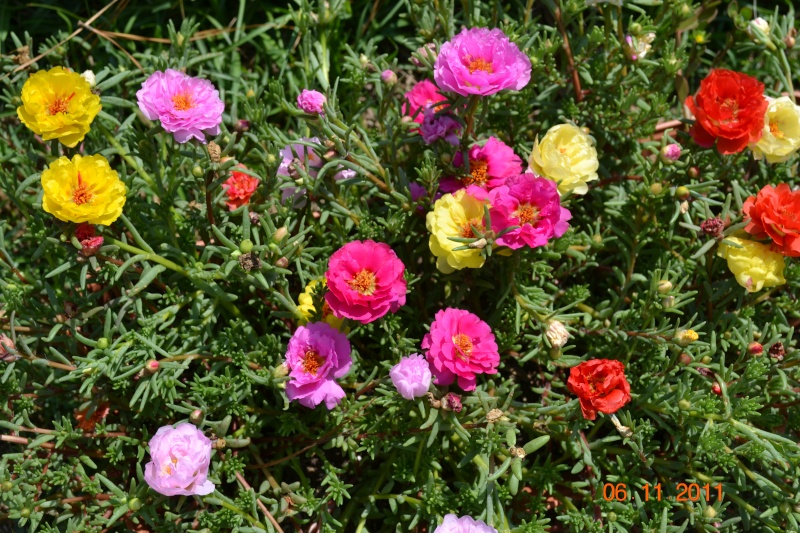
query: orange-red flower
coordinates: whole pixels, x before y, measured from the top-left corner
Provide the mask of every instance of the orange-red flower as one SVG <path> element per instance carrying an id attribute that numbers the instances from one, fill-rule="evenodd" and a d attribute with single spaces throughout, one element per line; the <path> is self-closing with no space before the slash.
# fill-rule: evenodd
<path id="1" fill-rule="evenodd" d="M 227 194 L 227 198 L 226 203 L 230 211 L 234 210 L 249 203 L 251 197 L 254 193 L 260 183 L 259 179 L 239 171 L 233 170 L 230 177 L 221 185 Z M 238 168 L 246 168 L 243 164 Z"/>
<path id="2" fill-rule="evenodd" d="M 688 96 L 684 103 L 695 116 L 696 120 L 690 132 L 696 143 L 704 147 L 710 147 L 717 141 L 717 150 L 722 154 L 731 154 L 740 152 L 746 148 L 748 144 L 757 142 L 761 137 L 768 103 L 764 96 L 764 84 L 752 77 L 745 74 L 723 69 L 715 69 L 701 82 L 699 90 L 695 96 Z"/>
<path id="3" fill-rule="evenodd" d="M 775 248 L 785 256 L 800 257 L 800 190 L 792 191 L 787 184 L 783 183 L 775 187 L 768 185 L 764 186 L 755 197 L 751 196 L 746 200 L 743 206 L 743 211 L 749 222 L 744 230 L 758 238 L 771 237 Z"/>
<path id="4" fill-rule="evenodd" d="M 598 411 L 603 413 L 610 414 L 614 413 L 631 400 L 630 391 L 630 386 L 625 377 L 623 363 L 615 360 L 601 359 L 596 359 L 580 363 L 580 364 L 570 369 L 570 374 L 567 384 L 568 389 L 578 396 L 583 416 L 589 420 L 595 420 Z"/>

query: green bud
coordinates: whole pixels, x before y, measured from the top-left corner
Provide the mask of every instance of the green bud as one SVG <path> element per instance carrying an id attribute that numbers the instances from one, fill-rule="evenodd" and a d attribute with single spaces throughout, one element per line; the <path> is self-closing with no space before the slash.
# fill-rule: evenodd
<path id="1" fill-rule="evenodd" d="M 676 188 L 675 193 L 675 197 L 682 200 L 688 199 L 690 195 L 690 191 L 687 187 L 683 186 L 680 186 Z"/>
<path id="2" fill-rule="evenodd" d="M 98 340 L 96 345 L 97 349 L 104 350 L 109 347 L 109 341 L 106 337 L 102 337 Z"/>
<path id="3" fill-rule="evenodd" d="M 277 244 L 273 242 L 268 245 L 268 248 L 271 253 L 276 254 L 280 253 L 280 248 Z"/>
<path id="4" fill-rule="evenodd" d="M 249 239 L 244 239 L 240 244 L 239 250 L 243 253 L 248 253 L 252 250 L 254 246 L 253 242 Z"/>
<path id="5" fill-rule="evenodd" d="M 242 254 L 243 253 L 239 250 L 233 250 L 230 255 L 231 257 L 235 258 L 239 258 Z"/>
<path id="6" fill-rule="evenodd" d="M 201 178 L 204 176 L 204 172 L 202 168 L 201 167 L 197 165 L 193 167 L 192 171 L 192 175 L 196 178 Z"/>
<path id="7" fill-rule="evenodd" d="M 782 514 L 787 515 L 792 512 L 792 507 L 790 503 L 786 501 L 783 501 L 779 506 L 779 508 Z"/>
<path id="8" fill-rule="evenodd" d="M 618 517 L 616 513 L 612 511 L 607 514 L 608 521 L 611 522 L 616 522 Z"/>
<path id="9" fill-rule="evenodd" d="M 142 503 L 140 499 L 134 497 L 128 501 L 128 508 L 134 512 L 140 510 L 142 506 Z"/>
<path id="10" fill-rule="evenodd" d="M 704 517 L 711 519 L 715 518 L 717 516 L 717 512 L 715 508 L 710 506 L 709 506 L 704 509 L 703 514 Z"/>
<path id="11" fill-rule="evenodd" d="M 692 406 L 691 402 L 685 399 L 681 399 L 678 403 L 679 408 L 684 411 L 688 411 Z"/>
<path id="12" fill-rule="evenodd" d="M 280 243 L 288 234 L 288 229 L 284 226 L 279 228 L 278 228 L 274 234 L 273 233 L 272 240 L 276 243 Z"/>
<path id="13" fill-rule="evenodd" d="M 629 26 L 629 33 L 633 35 L 638 35 L 642 32 L 642 28 L 641 24 L 638 23 L 634 23 Z"/>
<path id="14" fill-rule="evenodd" d="M 198 425 L 203 421 L 204 417 L 204 413 L 201 409 L 196 409 L 191 412 L 191 413 L 189 417 L 190 422 L 191 422 L 196 425 Z"/>
<path id="15" fill-rule="evenodd" d="M 22 518 L 27 518 L 30 516 L 31 512 L 31 510 L 27 508 L 22 508 L 19 513 Z"/>
<path id="16" fill-rule="evenodd" d="M 712 358 L 710 356 L 706 355 L 701 360 L 702 363 L 707 365 L 711 363 L 712 362 Z"/>
<path id="17" fill-rule="evenodd" d="M 0 490 L 2 490 L 2 492 L 10 492 L 13 488 L 13 483 L 9 481 L 5 481 L 0 486 Z"/>
<path id="18" fill-rule="evenodd" d="M 660 280 L 657 285 L 657 289 L 660 294 L 666 294 L 670 292 L 673 288 L 673 284 L 668 280 Z"/>
<path id="19" fill-rule="evenodd" d="M 663 185 L 659 182 L 654 182 L 650 187 L 651 193 L 654 195 L 659 195 L 661 194 L 663 190 Z"/>

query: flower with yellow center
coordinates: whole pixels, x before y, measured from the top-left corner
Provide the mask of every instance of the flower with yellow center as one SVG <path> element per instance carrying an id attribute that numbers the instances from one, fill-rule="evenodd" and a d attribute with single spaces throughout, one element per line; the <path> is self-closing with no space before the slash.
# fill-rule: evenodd
<path id="1" fill-rule="evenodd" d="M 91 91 L 90 84 L 79 74 L 62 67 L 55 67 L 47 71 L 40 71 L 30 76 L 23 86 L 21 98 L 23 104 L 17 108 L 18 117 L 27 127 L 46 141 L 56 139 L 68 147 L 73 147 L 83 140 L 90 128 L 91 123 L 101 109 L 100 98 Z"/>
<path id="2" fill-rule="evenodd" d="M 315 310 L 313 296 L 320 282 L 324 288 L 327 284 L 326 279 L 320 280 L 312 280 L 306 286 L 304 292 L 299 295 L 298 300 L 298 308 L 302 314 L 303 318 L 299 321 L 299 325 L 305 325 L 314 318 Z M 341 328 L 345 319 L 336 317 L 326 302 L 323 302 L 322 317 L 322 321 L 339 330 L 347 333 L 350 328 Z"/>
<path id="3" fill-rule="evenodd" d="M 126 199 L 127 190 L 125 184 L 120 180 L 116 171 L 111 168 L 107 159 L 101 155 L 87 156 L 75 155 L 72 160 L 63 156 L 52 163 L 49 168 L 42 172 L 41 181 L 44 192 L 43 209 L 62 221 L 78 223 L 87 222 L 93 224 L 110 225 L 121 215 Z"/>
<path id="4" fill-rule="evenodd" d="M 483 265 L 485 260 L 479 249 L 453 250 L 464 244 L 448 239 L 454 237 L 475 238 L 472 226 L 483 229 L 484 202 L 471 196 L 462 189 L 453 194 L 446 194 L 436 201 L 432 212 L 427 214 L 426 222 L 427 228 L 431 233 L 429 241 L 429 246 L 432 252 L 437 258 L 437 268 L 444 273 L 448 273 L 465 268 L 479 268 Z"/>
<path id="5" fill-rule="evenodd" d="M 581 129 L 571 124 L 561 124 L 550 128 L 540 143 L 537 136 L 529 161 L 530 167 L 536 174 L 556 182 L 559 192 L 562 196 L 569 193 L 584 195 L 588 192 L 587 182 L 598 179 L 599 162 L 593 139 Z"/>
<path id="6" fill-rule="evenodd" d="M 753 241 L 728 236 L 720 245 L 717 255 L 727 260 L 728 267 L 735 276 L 738 283 L 750 292 L 757 292 L 763 288 L 779 286 L 787 282 L 783 274 L 785 266 L 783 255 L 772 251 L 769 246 Z"/>
<path id="7" fill-rule="evenodd" d="M 800 106 L 795 105 L 787 96 L 776 99 L 768 98 L 769 104 L 764 119 L 764 126 L 760 140 L 750 146 L 756 160 L 764 158 L 770 163 L 777 163 L 787 161 L 800 147 Z"/>

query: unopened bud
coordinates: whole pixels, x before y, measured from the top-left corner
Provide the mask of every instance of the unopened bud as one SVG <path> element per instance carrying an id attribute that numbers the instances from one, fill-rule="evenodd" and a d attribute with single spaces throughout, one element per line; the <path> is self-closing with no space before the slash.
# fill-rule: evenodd
<path id="1" fill-rule="evenodd" d="M 248 131 L 249 131 L 250 127 L 250 123 L 248 120 L 244 119 L 240 119 L 237 123 L 234 129 L 235 129 L 236 132 L 241 133 Z"/>
<path id="2" fill-rule="evenodd" d="M 665 146 L 661 149 L 660 154 L 660 158 L 663 163 L 670 165 L 679 159 L 681 155 L 681 147 L 678 145 L 673 143 Z"/>
<path id="3" fill-rule="evenodd" d="M 183 34 L 179 33 L 176 36 L 176 44 L 178 47 L 182 47 L 185 41 L 185 37 Z"/>
<path id="4" fill-rule="evenodd" d="M 545 335 L 553 348 L 560 348 L 565 346 L 570 337 L 570 335 L 564 324 L 557 320 L 553 320 L 549 322 Z"/>
<path id="5" fill-rule="evenodd" d="M 97 349 L 104 350 L 108 348 L 109 344 L 109 340 L 104 337 L 100 337 L 102 338 L 99 338 L 96 345 Z"/>
<path id="6" fill-rule="evenodd" d="M 687 366 L 693 362 L 692 356 L 685 352 L 682 352 L 679 356 L 678 360 L 682 365 Z"/>
<path id="7" fill-rule="evenodd" d="M 717 512 L 715 508 L 711 506 L 707 506 L 703 511 L 703 516 L 707 518 L 712 519 L 716 517 L 717 516 Z"/>
<path id="8" fill-rule="evenodd" d="M 192 175 L 196 178 L 201 178 L 204 176 L 204 172 L 201 166 L 195 165 L 192 169 Z"/>
<path id="9" fill-rule="evenodd" d="M 661 295 L 671 292 L 673 288 L 673 284 L 669 280 L 663 279 L 658 282 L 657 286 L 657 290 Z"/>
<path id="10" fill-rule="evenodd" d="M 381 74 L 381 78 L 383 82 L 390 86 L 396 84 L 398 80 L 396 75 L 391 69 L 385 69 Z"/>
<path id="11" fill-rule="evenodd" d="M 712 386 L 712 392 L 717 395 L 721 395 L 722 394 L 721 387 L 719 384 L 720 383 L 714 383 Z"/>
<path id="12" fill-rule="evenodd" d="M 692 406 L 691 402 L 685 399 L 681 399 L 680 401 L 679 399 L 678 405 L 680 409 L 685 411 L 690 410 Z"/>
<path id="13" fill-rule="evenodd" d="M 691 193 L 689 189 L 685 186 L 680 186 L 675 189 L 675 196 L 679 199 L 684 200 L 689 198 Z"/>
<path id="14" fill-rule="evenodd" d="M 16 349 L 15 345 L 9 337 L 3 334 L 0 334 L 0 361 L 8 363 L 14 362 L 21 357 L 16 353 Z"/>
<path id="15" fill-rule="evenodd" d="M 159 369 L 160 365 L 159 361 L 155 360 L 149 360 L 149 361 L 145 363 L 145 367 L 144 368 L 147 373 L 152 374 L 156 373 Z"/>
<path id="16" fill-rule="evenodd" d="M 687 174 L 690 178 L 695 179 L 699 177 L 700 173 L 700 171 L 698 167 L 694 166 L 688 169 Z"/>
<path id="17" fill-rule="evenodd" d="M 5 481 L 0 486 L 0 490 L 2 490 L 2 492 L 10 492 L 13 488 L 13 483 L 9 481 Z"/>
<path id="18" fill-rule="evenodd" d="M 655 195 L 660 195 L 663 191 L 663 187 L 661 183 L 660 182 L 656 182 L 652 184 L 651 183 L 650 189 L 652 194 Z"/>
<path id="19" fill-rule="evenodd" d="M 287 236 L 289 232 L 287 228 L 284 225 L 276 230 L 272 237 L 272 239 L 275 243 L 279 243 Z"/>
<path id="20" fill-rule="evenodd" d="M 665 297 L 666 298 L 662 298 L 661 302 L 662 306 L 666 309 L 670 309 L 674 307 L 676 299 L 675 296 L 670 295 Z"/>
<path id="21" fill-rule="evenodd" d="M 759 343 L 754 341 L 749 344 L 747 348 L 748 354 L 754 356 L 758 356 L 762 355 L 763 351 L 763 345 Z"/>
<path id="22" fill-rule="evenodd" d="M 365 69 L 369 69 L 367 68 L 371 67 L 370 62 L 368 57 L 362 53 L 362 54 L 359 55 L 359 64 L 360 62 L 362 68 Z"/>
<path id="23" fill-rule="evenodd" d="M 203 421 L 204 417 L 204 413 L 203 411 L 199 409 L 195 409 L 190 413 L 189 418 L 190 422 L 191 422 L 196 425 L 198 425 Z"/>
<path id="24" fill-rule="evenodd" d="M 90 88 L 94 88 L 96 85 L 96 77 L 92 70 L 85 70 L 81 75 L 82 78 L 89 84 Z"/>
<path id="25" fill-rule="evenodd" d="M 251 252 L 254 246 L 253 242 L 249 239 L 244 239 L 246 240 L 241 241 L 239 249 L 242 253 L 247 253 Z"/>
<path id="26" fill-rule="evenodd" d="M 757 32 L 753 30 L 758 30 L 765 35 L 769 35 L 770 31 L 770 27 L 768 22 L 762 17 L 758 17 L 749 23 L 746 31 L 750 37 L 754 38 L 757 36 Z"/>
<path id="27" fill-rule="evenodd" d="M 274 368 L 272 374 L 273 378 L 278 379 L 282 378 L 287 376 L 289 372 L 289 368 L 285 363 L 281 363 Z"/>
<path id="28" fill-rule="evenodd" d="M 786 45 L 787 49 L 792 49 L 796 44 L 796 40 L 794 36 L 790 35 L 788 35 L 784 40 L 784 44 Z"/>
<path id="29" fill-rule="evenodd" d="M 612 511 L 607 514 L 607 518 L 609 522 L 616 522 L 618 518 L 616 513 Z"/>
<path id="30" fill-rule="evenodd" d="M 289 264 L 289 260 L 285 257 L 281 257 L 276 261 L 275 265 L 280 268 L 284 268 L 283 269 L 287 268 Z"/>
<path id="31" fill-rule="evenodd" d="M 211 161 L 215 163 L 219 163 L 221 158 L 221 147 L 211 140 L 208 144 L 208 151 Z"/>
<path id="32" fill-rule="evenodd" d="M 140 499 L 135 497 L 133 498 L 127 502 L 127 505 L 130 510 L 135 512 L 140 510 L 142 506 L 142 503 Z"/>

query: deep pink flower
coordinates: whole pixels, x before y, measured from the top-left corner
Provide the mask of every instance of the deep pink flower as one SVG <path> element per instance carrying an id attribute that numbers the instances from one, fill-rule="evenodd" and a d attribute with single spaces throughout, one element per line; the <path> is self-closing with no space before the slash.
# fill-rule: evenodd
<path id="1" fill-rule="evenodd" d="M 368 240 L 348 242 L 330 257 L 326 276 L 328 291 L 325 296 L 326 301 L 336 316 L 350 318 L 366 324 L 378 319 L 390 312 L 396 312 L 406 301 L 406 282 L 404 278 L 405 266 L 388 245 Z"/>
<path id="2" fill-rule="evenodd" d="M 192 77 L 176 70 L 168 69 L 164 72 L 157 71 L 150 75 L 137 93 L 138 106 L 148 120 L 160 120 L 164 130 L 173 134 L 177 143 L 184 143 L 194 138 L 206 144 L 205 134 L 212 136 L 219 134 L 224 106 L 214 85 L 208 80 Z"/>
<path id="3" fill-rule="evenodd" d="M 486 143 L 482 146 L 476 144 L 469 149 L 468 154 L 471 174 L 460 180 L 454 177 L 445 177 L 439 182 L 443 192 L 453 192 L 471 185 L 491 190 L 504 184 L 510 178 L 519 175 L 522 171 L 522 159 L 514 153 L 513 149 L 501 141 L 490 136 Z M 463 166 L 463 157 L 461 152 L 457 152 L 453 159 L 454 166 L 459 167 Z"/>
<path id="4" fill-rule="evenodd" d="M 447 99 L 440 93 L 436 85 L 426 79 L 414 85 L 411 90 L 405 93 L 405 97 L 408 102 L 408 107 L 404 102 L 401 108 L 402 114 L 413 117 L 414 123 L 423 124 L 425 108 L 435 105 L 434 110 L 438 111 L 447 107 L 446 104 L 439 104 Z"/>
<path id="5" fill-rule="evenodd" d="M 244 173 L 232 170 L 230 177 L 222 184 L 223 189 L 225 190 L 228 198 L 226 203 L 230 211 L 234 210 L 249 203 L 251 197 L 260 183 L 259 179 Z M 247 168 L 243 165 L 240 165 L 241 168 Z"/>
<path id="6" fill-rule="evenodd" d="M 314 90 L 303 89 L 297 99 L 297 107 L 306 113 L 313 114 L 320 114 L 324 113 L 323 105 L 327 102 L 326 95 Z"/>
<path id="7" fill-rule="evenodd" d="M 521 226 L 505 234 L 496 240 L 499 245 L 517 249 L 527 245 L 532 248 L 546 245 L 550 239 L 562 236 L 570 226 L 567 221 L 572 218 L 569 210 L 560 206 L 560 197 L 556 183 L 551 180 L 539 177 L 529 172 L 509 179 L 504 186 L 492 190 L 489 195 L 491 207 L 492 229 L 498 233 L 511 226 Z"/>
<path id="8" fill-rule="evenodd" d="M 466 29 L 442 45 L 434 66 L 434 78 L 438 86 L 445 91 L 451 91 L 463 96 L 474 95 L 491 95 L 505 89 L 521 90 L 529 83 L 531 72 L 531 63 L 528 57 L 499 29 L 476 28 Z"/>
<path id="9" fill-rule="evenodd" d="M 432 533 L 497 533 L 496 529 L 479 520 L 476 520 L 468 516 L 459 517 L 454 514 L 446 514 L 443 521 Z"/>
<path id="10" fill-rule="evenodd" d="M 82 246 L 80 253 L 85 257 L 89 257 L 95 255 L 103 244 L 104 240 L 102 236 L 93 236 L 95 237 L 90 237 L 81 241 L 80 242 Z"/>
<path id="11" fill-rule="evenodd" d="M 298 400 L 301 405 L 312 408 L 324 402 L 329 411 L 337 406 L 345 394 L 342 388 L 335 380 L 348 374 L 352 361 L 350 344 L 345 334 L 325 322 L 317 322 L 298 327 L 290 340 L 286 354 L 286 364 L 289 369 L 289 381 L 286 386 L 286 394 L 290 401 Z"/>
<path id="12" fill-rule="evenodd" d="M 91 224 L 85 222 L 77 225 L 74 232 L 76 238 L 79 242 L 89 238 L 95 236 L 95 227 Z"/>
<path id="13" fill-rule="evenodd" d="M 214 491 L 215 485 L 207 479 L 213 443 L 192 423 L 184 422 L 175 427 L 169 426 L 160 427 L 149 443 L 149 451 L 151 459 L 145 466 L 144 478 L 147 483 L 153 490 L 165 496 L 184 495 L 207 495 Z"/>
<path id="14" fill-rule="evenodd" d="M 424 111 L 423 118 L 420 129 L 424 142 L 429 145 L 434 143 L 436 140 L 443 139 L 454 146 L 458 146 L 460 141 L 458 136 L 461 130 L 461 124 L 450 115 L 445 113 L 437 113 L 431 106 L 427 106 Z"/>
<path id="15" fill-rule="evenodd" d="M 423 356 L 416 354 L 402 358 L 399 363 L 392 367 L 390 374 L 392 382 L 402 397 L 409 400 L 413 400 L 414 398 L 424 396 L 429 389 L 432 377 L 429 365 Z"/>
<path id="16" fill-rule="evenodd" d="M 465 391 L 475 390 L 477 374 L 495 374 L 500 360 L 497 344 L 489 326 L 475 315 L 465 310 L 449 308 L 437 312 L 429 333 L 424 336 L 421 346 L 426 352 L 437 385 L 449 385 L 458 377 L 458 385 Z"/>

